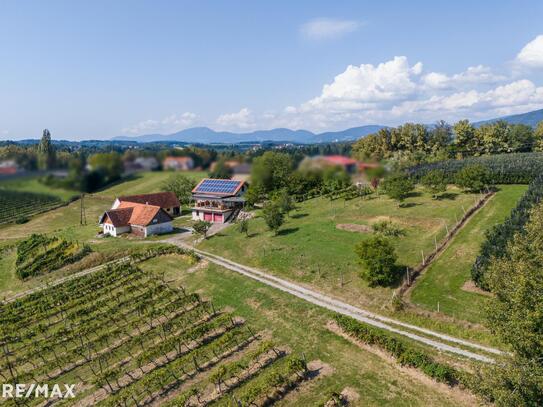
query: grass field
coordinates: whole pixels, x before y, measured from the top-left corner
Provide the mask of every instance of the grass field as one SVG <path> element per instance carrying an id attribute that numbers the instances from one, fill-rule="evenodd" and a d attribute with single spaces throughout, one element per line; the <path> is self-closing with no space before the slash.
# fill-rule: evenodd
<path id="1" fill-rule="evenodd" d="M 409 374 L 407 370 L 399 368 L 395 362 L 361 349 L 350 342 L 329 331 L 325 326 L 331 316 L 329 312 L 306 302 L 214 265 L 210 265 L 188 273 L 171 258 L 167 261 L 157 258 L 143 263 L 141 267 L 149 272 L 166 271 L 166 279 L 183 286 L 189 291 L 199 292 L 204 298 L 212 298 L 214 303 L 220 308 L 231 309 L 238 315 L 244 318 L 250 326 L 257 330 L 266 330 L 277 342 L 288 344 L 293 353 L 303 353 L 309 361 L 318 359 L 329 367 L 330 372 L 313 381 L 277 404 L 281 406 L 297 405 L 302 406 L 314 406 L 323 401 L 323 395 L 329 394 L 333 391 L 339 392 L 346 387 L 351 388 L 360 398 L 350 406 L 403 406 L 426 405 L 438 406 L 455 405 L 472 405 L 473 399 L 463 396 L 455 397 L 441 385 L 436 384 L 420 375 Z"/>
<path id="2" fill-rule="evenodd" d="M 467 208 L 474 204 L 476 196 L 462 193 L 450 187 L 446 199 L 434 200 L 426 193 L 419 190 L 406 200 L 405 207 L 399 208 L 396 203 L 384 196 L 362 199 L 330 201 L 324 198 L 319 198 L 299 204 L 297 209 L 281 228 L 277 236 L 268 230 L 262 217 L 250 221 L 249 237 L 239 233 L 235 227 L 230 227 L 202 243 L 199 247 L 239 262 L 259 267 L 287 278 L 309 284 L 334 295 L 338 295 L 360 305 L 380 307 L 389 302 L 393 288 L 370 288 L 360 277 L 361 266 L 354 252 L 354 246 L 363 239 L 367 239 L 370 234 L 337 229 L 337 224 L 358 225 L 368 225 L 383 220 L 391 220 L 404 230 L 405 236 L 394 239 L 399 265 L 414 266 L 421 261 L 421 251 L 428 253 L 434 248 L 434 237 L 439 241 L 446 233 L 446 224 L 450 226 L 464 213 L 462 207 Z"/>
<path id="3" fill-rule="evenodd" d="M 80 193 L 77 191 L 51 187 L 45 185 L 39 181 L 38 177 L 34 176 L 26 176 L 22 177 L 19 177 L 13 180 L 0 180 L 0 188 L 18 191 L 30 192 L 46 194 L 56 196 L 64 201 L 68 201 L 74 197 L 78 196 Z"/>
<path id="4" fill-rule="evenodd" d="M 483 306 L 487 300 L 486 296 L 461 289 L 463 285 L 470 280 L 470 271 L 479 250 L 480 245 L 483 241 L 485 232 L 493 226 L 502 222 L 508 215 L 519 199 L 526 190 L 528 186 L 518 185 L 504 185 L 486 205 L 483 209 L 476 213 L 466 226 L 462 228 L 453 241 L 442 254 L 428 269 L 421 277 L 411 293 L 411 301 L 427 309 L 435 310 L 439 301 L 440 312 L 453 317 L 473 322 L 481 322 Z"/>

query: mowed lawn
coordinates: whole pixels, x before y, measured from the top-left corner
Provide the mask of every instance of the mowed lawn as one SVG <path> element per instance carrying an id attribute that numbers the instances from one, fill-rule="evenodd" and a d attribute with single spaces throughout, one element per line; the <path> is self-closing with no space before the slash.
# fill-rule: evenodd
<path id="1" fill-rule="evenodd" d="M 307 361 L 320 360 L 327 366 L 320 377 L 305 385 L 276 404 L 280 406 L 315 406 L 325 402 L 333 391 L 340 392 L 347 387 L 359 399 L 348 405 L 359 406 L 430 406 L 471 405 L 473 398 L 454 397 L 441 385 L 437 385 L 420 374 L 411 375 L 393 361 L 362 349 L 328 330 L 325 325 L 331 318 L 331 313 L 297 298 L 212 264 L 187 271 L 187 265 L 182 261 L 174 261 L 176 256 L 170 256 L 166 261 L 162 257 L 140 264 L 144 270 L 165 272 L 166 280 L 176 285 L 182 285 L 190 292 L 199 292 L 203 297 L 212 299 L 216 308 L 230 310 L 236 315 L 243 317 L 253 330 L 264 333 L 279 344 L 287 345 L 294 354 L 305 354 Z"/>
<path id="2" fill-rule="evenodd" d="M 439 301 L 439 312 L 472 322 L 481 322 L 483 315 L 483 306 L 489 297 L 473 292 L 469 292 L 461 288 L 470 280 L 471 267 L 477 256 L 486 231 L 495 225 L 503 222 L 526 190 L 528 186 L 520 185 L 499 186 L 500 190 L 496 194 L 460 231 L 451 244 L 420 278 L 413 290 L 410 297 L 412 302 L 429 310 L 436 310 Z"/>
<path id="3" fill-rule="evenodd" d="M 464 193 L 450 186 L 445 199 L 433 200 L 429 194 L 419 190 L 406 200 L 404 207 L 398 208 L 397 203 L 384 196 L 374 196 L 370 199 L 339 200 L 331 201 L 325 198 L 319 198 L 298 204 L 298 210 L 293 212 L 276 237 L 268 230 L 262 218 L 250 220 L 249 237 L 239 233 L 236 227 L 232 226 L 203 242 L 199 248 L 213 252 L 244 264 L 256 266 L 286 278 L 309 284 L 331 294 L 340 296 L 356 304 L 378 308 L 390 301 L 392 288 L 370 288 L 360 277 L 361 266 L 353 249 L 357 243 L 368 238 L 371 234 L 337 229 L 338 224 L 370 225 L 381 220 L 389 220 L 399 225 L 405 232 L 405 236 L 393 240 L 401 270 L 406 266 L 414 266 L 421 261 L 422 253 L 430 253 L 434 246 L 434 237 L 439 241 L 446 233 L 446 223 L 450 228 L 463 212 L 475 203 L 478 196 Z"/>

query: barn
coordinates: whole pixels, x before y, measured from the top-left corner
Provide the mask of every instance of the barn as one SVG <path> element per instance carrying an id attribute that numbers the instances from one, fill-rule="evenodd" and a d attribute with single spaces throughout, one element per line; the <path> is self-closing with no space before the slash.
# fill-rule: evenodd
<path id="1" fill-rule="evenodd" d="M 205 178 L 192 191 L 192 198 L 194 202 L 194 206 L 192 209 L 192 220 L 202 220 L 214 223 L 224 223 L 234 221 L 240 211 L 244 207 L 245 200 L 243 196 L 248 187 L 247 182 L 240 180 L 218 179 Z"/>

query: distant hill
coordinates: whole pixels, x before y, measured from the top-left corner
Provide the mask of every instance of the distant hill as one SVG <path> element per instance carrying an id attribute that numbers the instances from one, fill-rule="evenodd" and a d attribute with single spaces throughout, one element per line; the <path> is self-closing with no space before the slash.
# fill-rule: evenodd
<path id="1" fill-rule="evenodd" d="M 543 108 L 538 110 L 532 111 L 525 113 L 513 115 L 505 116 L 493 119 L 483 121 L 475 122 L 474 125 L 479 126 L 485 124 L 489 124 L 501 120 L 507 121 L 508 123 L 515 124 L 523 124 L 528 125 L 534 127 L 541 121 L 543 121 Z"/>
<path id="2" fill-rule="evenodd" d="M 116 137 L 112 140 L 118 141 L 137 142 L 170 142 L 203 143 L 207 144 L 216 143 L 223 143 L 227 144 L 243 142 L 284 141 L 282 142 L 305 143 L 332 142 L 339 141 L 352 141 L 377 131 L 385 126 L 373 125 L 368 125 L 335 132 L 328 132 L 317 134 L 307 130 L 293 130 L 286 128 L 279 128 L 268 130 L 260 130 L 244 133 L 238 133 L 213 130 L 207 127 L 198 127 L 182 130 L 176 133 L 164 135 L 160 134 L 154 134 L 130 137 L 131 136 L 125 136 Z"/>

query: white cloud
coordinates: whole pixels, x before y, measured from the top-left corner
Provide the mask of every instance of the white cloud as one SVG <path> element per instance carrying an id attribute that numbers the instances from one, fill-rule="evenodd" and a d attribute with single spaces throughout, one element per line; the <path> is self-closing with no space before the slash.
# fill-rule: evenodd
<path id="1" fill-rule="evenodd" d="M 390 61 L 376 65 L 364 64 L 357 66 L 349 65 L 345 71 L 335 77 L 333 83 L 324 85 L 320 96 L 314 98 L 302 105 L 302 112 L 315 109 L 339 111 L 346 110 L 358 110 L 372 107 L 378 104 L 395 102 L 407 99 L 415 93 L 417 86 L 414 78 L 422 72 L 422 66 L 420 62 L 410 67 L 406 56 L 395 57 Z"/>
<path id="2" fill-rule="evenodd" d="M 247 129 L 255 125 L 254 124 L 251 111 L 245 107 L 238 112 L 234 113 L 229 113 L 223 114 L 218 117 L 216 121 L 221 127 L 230 129 L 234 128 L 243 129 Z"/>
<path id="3" fill-rule="evenodd" d="M 422 81 L 424 85 L 431 89 L 450 89 L 461 88 L 483 84 L 491 84 L 503 81 L 508 78 L 502 75 L 494 74 L 490 68 L 482 65 L 469 67 L 463 72 L 449 76 L 445 74 L 435 72 L 431 72 L 423 76 Z"/>
<path id="4" fill-rule="evenodd" d="M 319 18 L 307 22 L 300 27 L 301 34 L 306 38 L 312 40 L 334 39 L 355 31 L 359 28 L 360 24 L 359 22 L 352 20 L 345 20 L 325 18 Z"/>
<path id="5" fill-rule="evenodd" d="M 128 127 L 122 129 L 122 132 L 126 134 L 132 134 L 136 135 L 150 133 L 150 132 L 169 133 L 177 132 L 194 124 L 198 116 L 194 113 L 190 112 L 186 112 L 181 114 L 173 114 L 160 120 L 149 119 Z"/>
<path id="6" fill-rule="evenodd" d="M 489 68 L 481 65 L 470 67 L 460 73 L 448 75 L 442 73 L 430 72 L 424 73 L 420 62 L 411 66 L 405 56 L 397 56 L 391 60 L 376 65 L 364 64 L 357 66 L 350 65 L 330 83 L 324 85 L 319 95 L 297 106 L 288 106 L 275 119 L 273 125 L 278 125 L 311 129 L 315 131 L 376 123 L 393 125 L 406 121 L 432 122 L 441 119 L 453 121 L 463 118 L 483 118 L 534 110 L 543 106 L 543 87 L 536 86 L 532 81 L 525 79 L 514 80 L 505 76 L 496 74 Z"/>
<path id="7" fill-rule="evenodd" d="M 516 57 L 517 62 L 522 65 L 527 67 L 538 68 L 543 68 L 543 35 L 538 35 L 537 37 L 523 47 Z"/>

